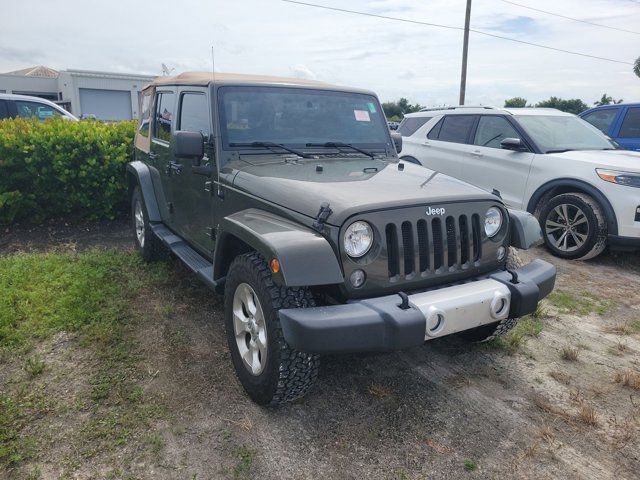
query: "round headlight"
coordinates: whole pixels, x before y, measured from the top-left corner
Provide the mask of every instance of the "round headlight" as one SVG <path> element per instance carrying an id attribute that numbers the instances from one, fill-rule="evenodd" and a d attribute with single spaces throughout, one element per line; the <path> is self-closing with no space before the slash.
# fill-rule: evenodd
<path id="1" fill-rule="evenodd" d="M 488 237 L 492 237 L 496 235 L 499 231 L 502 225 L 502 214 L 500 210 L 496 207 L 492 207 L 487 210 L 485 217 L 485 232 Z"/>
<path id="2" fill-rule="evenodd" d="M 356 258 L 361 257 L 367 253 L 373 242 L 373 232 L 371 227 L 367 222 L 361 221 L 356 221 L 347 228 L 344 235 L 344 249 L 349 256 Z"/>

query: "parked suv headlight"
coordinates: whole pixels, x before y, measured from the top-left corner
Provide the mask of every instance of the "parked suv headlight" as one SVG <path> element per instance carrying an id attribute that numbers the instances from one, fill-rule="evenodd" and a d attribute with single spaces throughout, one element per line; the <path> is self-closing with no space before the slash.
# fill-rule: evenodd
<path id="1" fill-rule="evenodd" d="M 369 251 L 373 242 L 373 231 L 371 227 L 367 222 L 361 221 L 357 221 L 353 223 L 346 229 L 343 242 L 346 253 L 351 257 L 356 258 L 361 257 Z"/>
<path id="2" fill-rule="evenodd" d="M 610 170 L 600 169 L 596 169 L 598 176 L 603 180 L 625 186 L 640 187 L 640 173 L 627 172 Z"/>
<path id="3" fill-rule="evenodd" d="M 496 207 L 492 207 L 487 210 L 485 217 L 485 232 L 488 237 L 493 237 L 499 232 L 502 225 L 502 212 Z"/>

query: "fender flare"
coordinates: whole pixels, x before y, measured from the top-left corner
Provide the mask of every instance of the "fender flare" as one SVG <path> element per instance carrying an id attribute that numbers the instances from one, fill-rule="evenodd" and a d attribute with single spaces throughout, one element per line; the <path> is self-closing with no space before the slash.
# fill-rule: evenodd
<path id="1" fill-rule="evenodd" d="M 422 166 L 424 166 L 419 160 L 414 157 L 410 155 L 406 155 L 399 158 L 400 161 L 407 161 L 407 162 Z"/>
<path id="2" fill-rule="evenodd" d="M 292 222 L 269 212 L 251 208 L 223 218 L 219 227 L 220 234 L 216 243 L 214 255 L 214 279 L 226 277 L 226 270 L 232 259 L 225 258 L 225 252 L 242 250 L 227 242 L 239 243 L 238 239 L 263 256 L 267 262 L 275 258 L 280 262 L 280 271 L 273 274 L 274 281 L 279 285 L 294 287 L 340 284 L 344 281 L 341 267 L 329 242 L 321 235 L 307 227 Z"/>
<path id="3" fill-rule="evenodd" d="M 607 221 L 608 234 L 613 235 L 618 235 L 618 224 L 616 215 L 614 210 L 607 198 L 594 186 L 584 181 L 575 179 L 565 178 L 551 180 L 539 187 L 530 198 L 527 207 L 527 212 L 534 213 L 537 205 L 544 195 L 556 189 L 560 188 L 573 187 L 593 197 L 603 209 Z"/>
<path id="4" fill-rule="evenodd" d="M 150 222 L 161 222 L 162 220 L 155 195 L 149 167 L 141 161 L 134 161 L 128 163 L 126 167 L 128 184 L 131 192 L 136 184 L 140 186 L 142 195 Z"/>

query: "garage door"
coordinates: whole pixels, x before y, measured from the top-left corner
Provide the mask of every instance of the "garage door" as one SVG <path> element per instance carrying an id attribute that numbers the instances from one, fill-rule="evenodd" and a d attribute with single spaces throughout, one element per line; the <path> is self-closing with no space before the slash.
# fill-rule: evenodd
<path id="1" fill-rule="evenodd" d="M 132 118 L 131 95 L 129 91 L 91 89 L 79 88 L 81 111 L 83 115 L 95 115 L 98 119 L 111 121 L 124 120 L 129 120 Z"/>

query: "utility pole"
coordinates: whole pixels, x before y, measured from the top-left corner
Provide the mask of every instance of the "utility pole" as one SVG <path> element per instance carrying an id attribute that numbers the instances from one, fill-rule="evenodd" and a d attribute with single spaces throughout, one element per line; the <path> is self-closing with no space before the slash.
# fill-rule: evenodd
<path id="1" fill-rule="evenodd" d="M 466 7 L 465 23 L 463 44 L 462 61 L 461 76 L 460 87 L 459 104 L 464 106 L 465 102 L 466 81 L 467 71 L 467 62 L 468 50 L 469 32 L 470 24 L 471 8 L 471 4 L 472 0 L 467 0 Z"/>

